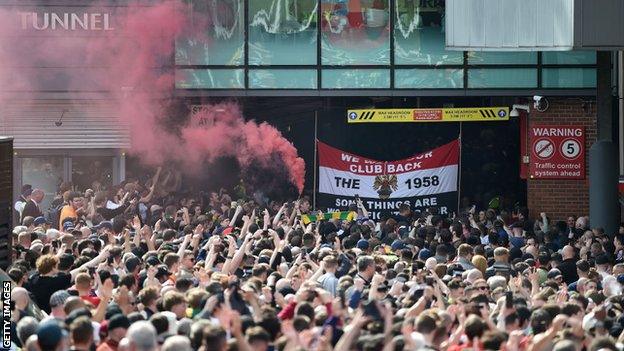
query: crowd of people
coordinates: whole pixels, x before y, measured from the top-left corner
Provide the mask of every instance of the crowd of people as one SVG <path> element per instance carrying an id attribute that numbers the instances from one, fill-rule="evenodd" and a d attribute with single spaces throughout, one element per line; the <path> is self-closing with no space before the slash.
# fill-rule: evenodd
<path id="1" fill-rule="evenodd" d="M 582 216 L 556 221 L 543 213 L 531 220 L 525 207 L 514 210 L 469 208 L 451 218 L 437 215 L 434 208 L 417 212 L 406 205 L 374 222 L 360 201 L 349 207 L 350 216 L 314 216 L 318 221 L 304 221 L 301 215 L 314 214 L 307 198 L 282 203 L 234 197 L 226 191 L 192 194 L 173 191 L 165 185 L 180 182 L 160 170 L 145 182 L 131 179 L 109 189 L 72 190 L 72 184 L 62 184 L 49 209 L 40 208 L 45 192 L 27 185 L 14 205 L 19 224 L 13 228 L 13 261 L 6 274 L 13 282 L 11 297 L 13 349 L 36 351 L 95 350 L 161 351 L 214 350 L 440 350 L 577 351 L 621 350 L 624 340 L 624 226 L 616 233 L 606 233 Z"/>

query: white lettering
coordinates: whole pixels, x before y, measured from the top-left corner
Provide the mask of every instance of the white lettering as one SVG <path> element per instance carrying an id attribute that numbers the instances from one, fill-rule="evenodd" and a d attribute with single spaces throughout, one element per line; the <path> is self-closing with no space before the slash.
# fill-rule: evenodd
<path id="1" fill-rule="evenodd" d="M 23 30 L 33 29 L 41 31 L 46 30 L 76 30 L 105 31 L 113 31 L 111 14 L 107 13 L 51 13 L 23 12 L 19 12 L 21 26 Z M 354 158 L 356 162 L 358 158 Z"/>
<path id="2" fill-rule="evenodd" d="M 89 29 L 88 25 L 89 21 L 88 19 L 89 17 L 87 13 L 83 14 L 82 17 L 82 21 L 77 13 L 72 13 L 71 16 L 71 30 L 76 30 L 76 24 L 78 24 L 82 29 L 87 30 Z"/>
<path id="3" fill-rule="evenodd" d="M 69 28 L 69 14 L 64 12 L 62 20 L 61 17 L 57 14 L 52 12 L 51 17 L 51 29 L 57 29 L 57 23 L 62 28 L 66 30 L 70 29 Z"/>
<path id="4" fill-rule="evenodd" d="M 98 13 L 93 13 L 90 15 L 91 25 L 91 29 L 94 30 L 101 30 L 102 28 L 98 26 L 100 25 L 102 21 L 101 17 L 102 15 Z"/>
<path id="5" fill-rule="evenodd" d="M 578 137 L 582 136 L 582 129 L 578 128 L 534 128 L 534 132 L 536 136 L 552 136 L 569 137 L 574 136 Z"/>

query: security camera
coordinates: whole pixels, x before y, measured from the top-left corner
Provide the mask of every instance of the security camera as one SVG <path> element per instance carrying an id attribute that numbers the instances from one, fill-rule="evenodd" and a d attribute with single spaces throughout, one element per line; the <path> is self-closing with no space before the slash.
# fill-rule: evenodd
<path id="1" fill-rule="evenodd" d="M 533 105 L 534 109 L 540 112 L 544 112 L 548 109 L 549 105 L 549 103 L 547 99 L 543 96 L 542 96 L 537 95 L 533 96 L 534 103 Z"/>
<path id="2" fill-rule="evenodd" d="M 528 104 L 524 105 L 525 104 L 514 104 L 512 107 L 512 109 L 509 115 L 511 117 L 519 117 L 520 115 L 519 110 L 522 110 L 527 112 L 528 114 L 530 110 Z"/>

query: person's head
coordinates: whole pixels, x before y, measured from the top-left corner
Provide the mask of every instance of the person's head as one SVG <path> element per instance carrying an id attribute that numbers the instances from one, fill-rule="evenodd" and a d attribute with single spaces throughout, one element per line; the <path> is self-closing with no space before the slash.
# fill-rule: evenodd
<path id="1" fill-rule="evenodd" d="M 167 338 L 163 344 L 160 350 L 163 351 L 192 351 L 190 340 L 186 337 L 178 335 L 176 335 Z"/>
<path id="2" fill-rule="evenodd" d="M 67 197 L 67 203 L 76 210 L 84 205 L 83 204 L 83 200 L 82 195 L 78 192 L 70 191 Z"/>
<path id="3" fill-rule="evenodd" d="M 58 263 L 59 262 L 57 257 L 53 255 L 43 255 L 37 259 L 36 264 L 37 270 L 40 275 L 47 275 L 56 273 L 57 269 Z"/>
<path id="4" fill-rule="evenodd" d="M 494 251 L 494 257 L 495 261 L 499 262 L 503 262 L 507 263 L 509 258 L 509 251 L 507 248 L 501 247 L 497 247 Z"/>
<path id="5" fill-rule="evenodd" d="M 266 351 L 268 348 L 271 341 L 270 335 L 261 327 L 254 327 L 247 329 L 245 334 L 248 342 L 253 350 L 258 351 Z"/>
<path id="6" fill-rule="evenodd" d="M 166 254 L 163 260 L 163 262 L 167 267 L 169 271 L 173 273 L 177 272 L 179 266 L 180 260 L 180 256 L 175 253 L 170 253 Z"/>
<path id="7" fill-rule="evenodd" d="M 215 325 L 208 325 L 203 332 L 203 347 L 204 351 L 223 351 L 227 350 L 227 345 L 226 332 L 221 326 Z"/>
<path id="8" fill-rule="evenodd" d="M 432 337 L 437 328 L 437 321 L 431 314 L 425 313 L 421 313 L 418 317 L 415 322 L 415 329 L 417 332 L 426 336 Z"/>
<path id="9" fill-rule="evenodd" d="M 574 259 L 576 255 L 574 247 L 570 245 L 565 245 L 562 251 L 562 257 L 564 260 L 569 259 Z"/>
<path id="10" fill-rule="evenodd" d="M 146 321 L 140 321 L 134 323 L 128 328 L 126 337 L 127 337 L 129 343 L 129 347 L 131 351 L 157 351 L 157 338 L 156 331 L 154 327 L 150 322 Z"/>
<path id="11" fill-rule="evenodd" d="M 485 257 L 481 255 L 474 255 L 471 260 L 471 261 L 475 268 L 479 270 L 484 275 L 487 268 L 487 261 Z"/>
<path id="12" fill-rule="evenodd" d="M 76 276 L 75 281 L 76 290 L 77 290 L 82 293 L 87 293 L 91 290 L 92 286 L 92 280 L 91 276 L 87 273 L 80 273 Z"/>
<path id="13" fill-rule="evenodd" d="M 18 244 L 26 248 L 30 248 L 30 247 L 32 240 L 32 236 L 30 232 L 28 231 L 23 231 L 18 234 Z"/>
<path id="14" fill-rule="evenodd" d="M 127 317 L 128 316 L 118 313 L 111 317 L 108 321 L 108 337 L 112 340 L 119 342 L 123 338 L 125 337 L 129 327 L 130 327 L 130 323 Z"/>
<path id="15" fill-rule="evenodd" d="M 182 265 L 184 269 L 188 270 L 192 270 L 195 264 L 195 257 L 192 251 L 188 250 L 184 252 L 182 259 Z"/>
<path id="16" fill-rule="evenodd" d="M 63 351 L 67 349 L 67 333 L 56 319 L 51 319 L 46 321 L 39 324 L 36 334 L 40 350 L 53 351 Z"/>
<path id="17" fill-rule="evenodd" d="M 40 204 L 43 200 L 45 196 L 45 194 L 43 190 L 39 189 L 34 189 L 31 195 L 31 199 L 35 201 L 38 204 Z"/>
<path id="18" fill-rule="evenodd" d="M 145 306 L 151 309 L 155 308 L 156 302 L 158 300 L 159 296 L 159 292 L 157 288 L 153 286 L 143 288 L 139 293 L 137 297 L 139 302 Z"/>
<path id="19" fill-rule="evenodd" d="M 77 348 L 82 349 L 89 349 L 93 341 L 93 326 L 90 319 L 86 316 L 82 316 L 75 319 L 70 325 L 70 336 L 72 345 Z"/>
<path id="20" fill-rule="evenodd" d="M 30 336 L 36 334 L 38 327 L 39 323 L 34 317 L 27 316 L 20 319 L 16 326 L 17 337 L 23 346 Z"/>
<path id="21" fill-rule="evenodd" d="M 473 252 L 473 248 L 468 244 L 461 244 L 458 248 L 458 256 L 466 259 L 470 261 L 472 258 Z"/>
<path id="22" fill-rule="evenodd" d="M 357 265 L 358 273 L 370 279 L 374 274 L 375 272 L 375 262 L 373 257 L 371 256 L 360 256 L 357 261 Z"/>
<path id="23" fill-rule="evenodd" d="M 185 317 L 186 313 L 187 304 L 184 295 L 178 292 L 174 291 L 169 291 L 164 295 L 163 300 L 163 306 L 166 311 L 170 311 L 174 313 L 178 319 Z"/>
<path id="24" fill-rule="evenodd" d="M 335 272 L 338 267 L 338 261 L 335 256 L 331 255 L 328 255 L 323 258 L 324 265 L 325 269 L 329 272 Z"/>

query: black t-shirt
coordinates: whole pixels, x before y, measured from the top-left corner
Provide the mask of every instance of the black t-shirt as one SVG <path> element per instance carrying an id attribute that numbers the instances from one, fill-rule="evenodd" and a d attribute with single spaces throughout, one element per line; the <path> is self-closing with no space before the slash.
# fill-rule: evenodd
<path id="1" fill-rule="evenodd" d="M 27 289 L 33 294 L 35 301 L 39 307 L 47 313 L 50 313 L 51 309 L 49 303 L 50 298 L 53 293 L 59 290 L 63 290 L 71 287 L 71 275 L 67 273 L 61 272 L 54 276 L 41 276 L 37 273 L 31 277 L 27 285 Z"/>

